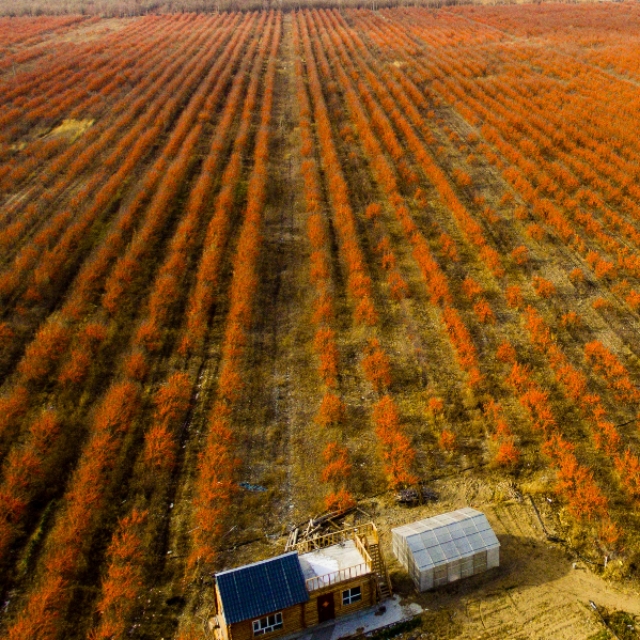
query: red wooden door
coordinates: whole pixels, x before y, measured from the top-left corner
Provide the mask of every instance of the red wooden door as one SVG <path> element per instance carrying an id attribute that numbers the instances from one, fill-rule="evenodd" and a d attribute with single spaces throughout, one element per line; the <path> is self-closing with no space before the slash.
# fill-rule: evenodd
<path id="1" fill-rule="evenodd" d="M 320 623 L 326 621 L 331 620 L 335 618 L 335 612 L 334 593 L 328 593 L 319 596 L 317 600 L 318 616 Z"/>

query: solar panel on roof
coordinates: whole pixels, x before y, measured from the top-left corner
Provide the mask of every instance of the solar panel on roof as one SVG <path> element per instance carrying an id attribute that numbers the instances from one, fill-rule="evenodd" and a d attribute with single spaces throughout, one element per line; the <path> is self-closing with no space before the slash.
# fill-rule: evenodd
<path id="1" fill-rule="evenodd" d="M 217 574 L 216 579 L 226 621 L 230 624 L 258 617 L 308 601 L 309 597 L 297 552 L 291 552 L 274 558 Z"/>

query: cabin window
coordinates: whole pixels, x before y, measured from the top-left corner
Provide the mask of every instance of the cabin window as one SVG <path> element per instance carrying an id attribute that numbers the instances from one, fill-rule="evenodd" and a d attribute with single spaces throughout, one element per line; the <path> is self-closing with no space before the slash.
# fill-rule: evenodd
<path id="1" fill-rule="evenodd" d="M 360 586 L 357 586 L 342 592 L 342 602 L 343 606 L 352 604 L 362 599 L 361 588 Z"/>
<path id="2" fill-rule="evenodd" d="M 253 622 L 253 632 L 254 636 L 266 634 L 283 628 L 283 623 L 282 612 L 279 612 L 254 621 Z"/>

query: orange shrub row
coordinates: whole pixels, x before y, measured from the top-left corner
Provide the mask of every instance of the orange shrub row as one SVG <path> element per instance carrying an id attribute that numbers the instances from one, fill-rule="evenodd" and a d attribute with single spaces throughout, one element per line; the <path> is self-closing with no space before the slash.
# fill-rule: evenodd
<path id="1" fill-rule="evenodd" d="M 21 377 L 10 391 L 5 401 L 9 410 L 0 419 L 0 424 L 5 418 L 15 434 L 20 427 L 20 418 L 27 413 L 29 404 L 35 401 L 38 396 L 33 393 L 27 394 L 23 385 L 42 385 L 58 364 L 63 363 L 58 378 L 61 385 L 75 386 L 87 376 L 92 363 L 91 359 L 106 336 L 105 328 L 90 322 L 84 329 L 79 330 L 72 342 L 74 314 L 82 315 L 90 301 L 89 292 L 96 286 L 95 261 L 81 272 L 72 296 L 62 309 L 62 318 L 53 315 L 36 335 L 18 366 Z M 101 260 L 98 264 L 106 268 L 109 262 L 108 255 L 122 239 L 121 233 L 129 224 L 124 216 L 120 221 L 121 227 L 108 237 L 99 254 Z M 144 378 L 146 367 L 142 354 L 134 354 L 131 358 L 138 358 L 134 365 L 125 367 L 125 374 L 136 381 Z M 16 450 L 17 460 L 32 455 L 33 447 L 40 446 L 32 433 L 34 425 L 28 425 L 23 429 L 27 435 L 25 448 Z M 40 486 L 37 476 L 33 476 L 32 480 L 24 489 L 29 496 L 36 496 Z M 57 447 L 63 447 L 64 443 L 53 437 L 47 449 L 54 460 Z M 195 77 L 185 82 L 185 92 L 194 81 Z M 70 344 L 74 344 L 65 361 L 64 357 Z M 135 208 L 129 212 L 129 221 L 135 213 Z M 44 452 L 36 451 L 43 461 Z M 9 441 L 4 441 L 5 448 Z"/>
<path id="2" fill-rule="evenodd" d="M 203 252 L 199 263 L 194 287 L 190 294 L 187 306 L 187 323 L 181 339 L 180 351 L 184 356 L 193 353 L 202 347 L 207 331 L 209 316 L 216 298 L 216 292 L 219 281 L 221 262 L 232 227 L 232 214 L 237 186 L 241 178 L 243 157 L 249 142 L 251 115 L 256 108 L 260 77 L 260 67 L 267 53 L 263 42 L 251 70 L 251 76 L 230 158 L 221 177 L 221 187 L 216 199 L 206 233 Z M 214 179 L 214 162 L 219 161 L 214 153 L 218 150 L 214 141 L 210 162 L 205 169 L 208 180 Z"/>
<path id="3" fill-rule="evenodd" d="M 149 515 L 147 510 L 134 509 L 120 520 L 108 550 L 108 571 L 102 582 L 102 591 L 96 607 L 101 619 L 91 633 L 91 638 L 97 640 L 107 640 L 123 637 L 128 629 L 131 614 L 139 604 L 139 598 L 145 585 L 145 542 L 144 535 Z"/>
<path id="4" fill-rule="evenodd" d="M 621 402 L 628 402 L 637 403 L 640 399 L 640 392 L 630 379 L 629 373 L 616 356 L 607 349 L 601 342 L 596 340 L 585 344 L 584 351 L 586 362 L 590 364 L 598 375 L 604 377 L 610 387 L 614 391 L 616 399 Z"/>
<path id="5" fill-rule="evenodd" d="M 595 394 L 588 393 L 586 378 L 573 367 L 552 339 L 550 332 L 539 315 L 530 308 L 527 311 L 527 327 L 534 345 L 542 352 L 547 355 L 558 380 L 562 385 L 571 399 L 576 403 L 590 423 L 596 447 L 605 451 L 612 458 L 621 481 L 629 495 L 634 498 L 638 498 L 638 468 L 640 468 L 640 460 L 635 453 L 623 447 L 622 439 L 615 426 L 607 417 L 607 412 L 601 402 L 601 398 Z M 585 348 L 585 354 L 588 360 L 592 358 L 596 363 L 600 357 L 603 366 L 605 360 L 619 374 L 622 370 L 614 364 L 613 359 L 621 366 L 615 357 L 596 341 L 588 344 L 589 349 Z"/>
<path id="6" fill-rule="evenodd" d="M 348 189 L 334 143 L 331 125 L 323 95 L 322 87 L 307 29 L 302 28 L 301 39 L 306 59 L 310 91 L 313 103 L 313 113 L 316 124 L 319 143 L 319 149 L 327 179 L 328 192 L 331 201 L 334 225 L 339 239 L 341 254 L 347 269 L 348 289 L 354 301 L 354 318 L 355 322 L 373 326 L 379 319 L 372 298 L 372 283 L 366 269 L 364 257 L 359 243 L 355 217 L 351 207 Z M 319 42 L 314 39 L 319 60 L 322 66 L 322 72 L 325 76 L 329 68 L 319 47 Z"/>
<path id="7" fill-rule="evenodd" d="M 509 383 L 513 388 L 520 403 L 528 412 L 534 427 L 543 431 L 545 438 L 542 449 L 543 452 L 557 470 L 557 490 L 567 501 L 569 511 L 579 520 L 585 519 L 590 520 L 596 517 L 604 519 L 608 519 L 606 498 L 594 482 L 592 474 L 587 467 L 580 465 L 573 451 L 573 447 L 561 434 L 549 404 L 548 395 L 531 377 L 529 369 L 515 362 L 508 376 Z"/>
<path id="8" fill-rule="evenodd" d="M 311 45 L 309 31 L 314 35 L 315 54 L 323 75 L 332 73 L 320 41 L 326 44 L 327 36 L 325 30 L 319 25 L 316 12 L 303 12 L 299 17 L 310 82 L 310 87 L 314 102 L 316 121 L 321 125 L 324 133 L 320 133 L 320 151 L 326 165 L 339 168 L 339 179 L 330 180 L 329 189 L 335 204 L 342 203 L 342 213 L 346 213 L 347 217 L 336 216 L 336 224 L 343 237 L 343 246 L 356 248 L 358 253 L 345 259 L 351 270 L 349 286 L 354 297 L 370 304 L 371 312 L 365 322 L 370 325 L 377 324 L 378 318 L 370 298 L 370 277 L 364 273 L 363 261 L 358 244 L 353 214 L 348 206 L 348 192 L 339 164 Z M 395 406 L 393 419 L 385 420 L 380 412 L 380 401 L 374 408 L 373 417 L 389 483 L 393 488 L 416 480 L 410 471 L 415 453 L 400 423 Z M 385 392 L 391 383 L 390 362 L 378 340 L 372 339 L 363 362 L 364 373 L 379 394 Z M 356 97 L 352 90 L 348 92 L 350 108 L 361 117 L 358 122 L 365 145 L 370 152 L 378 144 L 369 132 L 368 122 L 360 108 Z M 388 194 L 396 193 L 395 178 L 389 164 L 379 163 L 374 166 Z M 338 61 L 334 60 L 334 67 L 344 88 L 350 89 L 349 82 Z M 382 253 L 393 273 L 395 269 L 395 258 L 389 248 L 385 251 L 384 234 Z M 382 209 L 375 202 L 366 209 L 366 216 L 375 221 Z M 404 280 L 400 277 L 395 279 L 395 286 L 402 288 Z M 354 318 L 359 321 L 357 308 Z M 387 395 L 388 401 L 393 403 L 392 398 Z"/>
<path id="9" fill-rule="evenodd" d="M 127 434 L 131 429 L 140 408 L 140 390 L 136 384 L 129 382 L 114 383 L 97 408 L 89 440 L 83 449 L 79 464 L 69 482 L 42 558 L 42 569 L 38 579 L 30 591 L 21 610 L 8 630 L 7 637 L 16 640 L 23 638 L 32 638 L 32 629 L 37 628 L 41 638 L 59 638 L 63 628 L 59 623 L 71 601 L 73 592 L 68 586 L 89 560 L 88 553 L 92 547 L 93 536 L 100 529 L 109 495 L 112 474 L 120 450 Z M 39 452 L 47 460 L 47 450 Z M 31 491 L 30 487 L 20 487 L 24 491 Z"/>
<path id="10" fill-rule="evenodd" d="M 385 109 L 387 115 L 374 117 L 373 124 L 377 128 L 383 142 L 387 142 L 391 129 L 388 125 L 385 132 L 385 123 L 390 119 L 402 134 L 408 146 L 425 175 L 435 186 L 443 202 L 452 213 L 460 228 L 471 244 L 477 247 L 481 258 L 491 272 L 497 277 L 501 277 L 504 273 L 498 253 L 488 245 L 480 226 L 472 217 L 458 198 L 445 173 L 433 159 L 425 144 L 416 133 L 416 129 L 423 133 L 427 142 L 433 140 L 427 121 L 419 112 L 415 105 L 424 105 L 424 99 L 419 96 L 419 90 L 411 85 L 409 80 L 399 84 L 392 79 L 390 70 L 384 68 L 372 57 L 370 52 L 354 31 L 350 31 L 349 38 L 342 38 L 347 45 L 351 41 L 351 49 L 362 73 Z M 400 69 L 394 69 L 395 76 L 402 76 Z M 334 25 L 340 20 L 333 11 Z M 367 103 L 375 114 L 376 110 L 371 102 Z"/>
<path id="11" fill-rule="evenodd" d="M 314 421 L 326 431 L 330 427 L 341 427 L 345 415 L 345 405 L 331 389 L 338 388 L 339 358 L 335 332 L 331 327 L 335 316 L 332 293 L 331 254 L 327 226 L 322 210 L 322 194 L 316 154 L 316 146 L 311 121 L 311 106 L 304 80 L 304 71 L 300 54 L 296 57 L 296 86 L 300 117 L 302 168 L 307 219 L 307 234 L 312 250 L 311 257 L 310 279 L 315 289 L 313 321 L 317 326 L 314 342 L 314 349 L 320 361 L 319 372 L 326 389 Z M 351 468 L 347 449 L 328 437 L 323 454 L 324 467 L 320 480 L 328 487 L 323 503 L 328 512 L 344 508 L 353 504 L 353 498 L 347 488 Z M 295 50 L 300 53 L 300 36 L 297 23 L 294 23 L 293 38 Z"/>
<path id="12" fill-rule="evenodd" d="M 149 509 L 144 507 L 145 501 L 151 508 L 150 500 L 138 499 L 142 506 L 135 506 L 119 521 L 109 546 L 106 574 L 103 579 L 100 598 L 96 608 L 99 614 L 99 619 L 91 633 L 91 637 L 104 639 L 123 636 L 131 623 L 131 616 L 150 586 L 147 579 L 149 568 L 154 560 L 153 547 L 148 544 L 148 536 L 154 524 L 148 520 Z M 145 434 L 144 445 L 139 457 L 139 461 L 146 479 L 145 496 L 164 492 L 171 480 L 177 453 L 179 428 L 182 424 L 190 405 L 192 383 L 187 373 L 172 373 L 154 395 L 154 406 L 153 425 Z"/>
<path id="13" fill-rule="evenodd" d="M 365 133 L 363 140 L 371 156 L 376 158 L 375 168 L 404 231 L 413 246 L 413 253 L 428 287 L 433 303 L 443 307 L 443 319 L 462 368 L 470 375 L 470 384 L 474 385 L 480 382 L 481 376 L 477 363 L 475 348 L 468 332 L 456 311 L 447 304 L 451 299 L 446 277 L 432 256 L 425 239 L 416 226 L 398 191 L 392 169 L 386 160 L 366 115 L 357 105 L 357 99 L 350 102 L 351 110 L 359 114 L 357 121 L 360 129 Z M 390 114 L 407 139 L 414 135 L 415 148 L 423 151 L 415 156 L 425 171 L 436 166 L 408 123 L 377 76 L 363 65 L 362 60 L 367 60 L 376 65 L 363 45 L 358 48 L 362 56 L 355 56 L 360 68 L 385 107 L 386 113 L 381 111 L 363 81 L 358 82 L 359 93 L 372 115 L 372 122 L 380 138 L 394 158 L 399 158 L 403 155 L 402 146 L 397 140 L 386 114 Z M 342 44 L 335 34 L 343 32 L 339 27 L 331 31 L 342 61 L 354 75 L 356 69 L 350 63 Z M 395 94 L 423 126 L 423 121 L 400 87 L 395 86 Z M 492 321 L 493 317 L 491 310 L 482 305 L 477 311 L 483 322 Z M 450 187 L 441 186 L 440 193 L 448 204 L 454 195 Z M 357 35 L 351 38 L 343 38 L 344 43 L 358 42 Z M 330 15 L 335 27 L 339 19 L 333 11 Z M 343 72 L 338 75 L 348 82 Z M 443 175 L 438 167 L 437 176 Z M 488 249 L 482 241 L 479 245 Z M 463 205 L 459 204 L 458 213 Z"/>
<path id="14" fill-rule="evenodd" d="M 112 316 L 117 312 L 121 301 L 136 281 L 144 275 L 147 263 L 161 237 L 161 231 L 170 219 L 173 203 L 187 174 L 195 146 L 199 140 L 204 123 L 212 117 L 218 105 L 226 95 L 225 87 L 235 68 L 231 62 L 236 60 L 251 30 L 251 23 L 245 23 L 241 29 L 237 30 L 224 52 L 208 70 L 204 79 L 180 116 L 172 135 L 175 139 L 169 142 L 167 153 L 169 161 L 164 168 L 161 182 L 149 205 L 148 223 L 136 234 L 125 255 L 119 259 L 106 282 L 102 305 Z"/>
<path id="15" fill-rule="evenodd" d="M 88 47 L 74 55 L 61 56 L 35 78 L 29 78 L 32 74 L 21 74 L 21 78 L 30 89 L 30 99 L 20 107 L 21 117 L 33 120 L 30 110 L 35 108 L 48 123 L 65 117 L 78 119 L 105 113 L 105 99 L 111 100 L 110 113 L 118 113 L 130 107 L 134 108 L 128 119 L 129 124 L 141 106 L 134 101 L 143 88 L 160 89 L 155 83 L 163 70 L 157 61 L 165 58 L 168 67 L 182 52 L 176 51 L 168 56 L 166 49 L 158 46 L 159 28 L 153 37 L 142 37 L 139 26 L 120 33 L 121 39 L 103 38 L 96 47 Z M 14 153 L 0 171 L 0 189 L 14 189 L 46 161 L 50 161 L 50 170 L 41 175 L 43 185 L 48 183 L 69 164 L 79 152 L 78 147 L 67 151 L 68 145 L 63 137 L 45 138 L 30 144 Z M 96 140 L 99 131 L 108 126 L 104 116 L 83 138 L 82 145 Z M 185 30 L 186 25 L 167 24 L 165 37 L 169 41 Z M 15 125 L 4 133 L 12 139 L 19 129 Z M 134 91 L 121 91 L 125 81 L 136 87 Z M 21 99 L 14 90 L 12 98 Z M 7 119 L 3 117 L 2 122 L 7 125 Z M 65 177 L 68 185 L 70 175 Z M 22 231 L 26 225 L 20 225 Z"/>
<path id="16" fill-rule="evenodd" d="M 254 38 L 246 51 L 234 77 L 229 92 L 225 91 L 226 100 L 200 174 L 190 193 L 186 206 L 186 214 L 180 222 L 168 248 L 167 255 L 157 274 L 149 300 L 149 314 L 139 327 L 135 340 L 137 345 L 152 353 L 161 347 L 164 330 L 170 318 L 170 313 L 180 296 L 190 263 L 190 258 L 203 226 L 208 197 L 213 185 L 216 174 L 222 161 L 224 148 L 239 107 L 249 71 L 252 70 L 252 91 L 248 94 L 245 109 L 254 107 L 258 71 L 263 57 L 254 58 L 257 42 Z M 197 117 L 201 121 L 215 109 L 217 101 L 223 96 L 214 93 L 208 97 L 204 108 Z M 187 167 L 189 163 L 189 148 L 184 150 Z M 197 341 L 196 335 L 187 328 L 187 334 Z M 187 315 L 187 324 L 193 316 Z M 244 39 L 237 44 L 243 47 Z M 200 335 L 203 327 L 198 327 Z"/>
<path id="17" fill-rule="evenodd" d="M 40 241 L 22 250 L 16 258 L 12 267 L 0 274 L 0 294 L 9 295 L 25 280 L 24 274 L 30 272 L 26 300 L 38 300 L 54 283 L 59 281 L 68 266 L 70 252 L 98 218 L 106 213 L 105 208 L 130 175 L 133 169 L 155 142 L 163 127 L 180 105 L 180 95 L 193 87 L 206 65 L 206 57 L 187 65 L 187 80 L 177 74 L 181 61 L 177 60 L 168 71 L 177 95 L 168 101 L 163 101 L 164 94 L 151 84 L 138 99 L 131 114 L 127 112 L 98 138 L 93 146 L 85 144 L 81 153 L 70 156 L 71 163 L 48 195 L 51 199 L 66 190 L 100 153 L 105 151 L 114 141 L 118 132 L 127 131 L 104 164 L 108 167 L 117 163 L 118 169 L 107 178 L 104 170 L 95 172 L 82 192 L 78 194 L 78 205 L 72 205 L 74 209 L 85 203 L 82 208 L 82 215 L 75 215 L 71 225 L 66 225 L 71 219 L 68 210 L 64 209 L 53 217 L 49 224 L 39 235 Z M 134 127 L 129 126 L 135 120 L 136 114 L 149 105 L 149 98 L 156 98 L 150 109 L 139 118 Z M 38 267 L 33 268 L 39 258 Z"/>
<path id="18" fill-rule="evenodd" d="M 218 400 L 210 413 L 206 441 L 200 457 L 194 492 L 193 530 L 192 545 L 187 564 L 190 570 L 210 567 L 216 556 L 216 550 L 235 487 L 235 470 L 239 463 L 234 456 L 232 410 L 243 386 L 242 373 L 242 360 L 245 338 L 250 328 L 257 284 L 257 269 L 261 243 L 261 224 L 267 184 L 267 167 L 272 114 L 273 92 L 276 70 L 276 56 L 280 43 L 283 15 L 271 11 L 263 44 L 268 50 L 268 61 L 265 76 L 260 123 L 255 143 L 253 167 L 248 185 L 246 210 L 233 262 L 233 274 L 230 292 L 230 302 L 222 351 L 222 363 L 218 383 Z"/>

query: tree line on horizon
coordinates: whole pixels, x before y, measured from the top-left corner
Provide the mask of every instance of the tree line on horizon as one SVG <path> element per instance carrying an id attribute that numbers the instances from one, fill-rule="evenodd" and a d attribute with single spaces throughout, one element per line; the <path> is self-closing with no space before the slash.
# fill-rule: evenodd
<path id="1" fill-rule="evenodd" d="M 181 13 L 191 12 L 202 13 L 229 11 L 247 11 L 265 9 L 293 10 L 303 8 L 364 8 L 375 9 L 402 6 L 424 6 L 437 7 L 470 4 L 472 0 L 0 0 L 0 16 L 9 17 L 33 17 L 48 15 L 68 15 L 73 14 L 109 17 L 131 17 L 152 14 Z"/>

